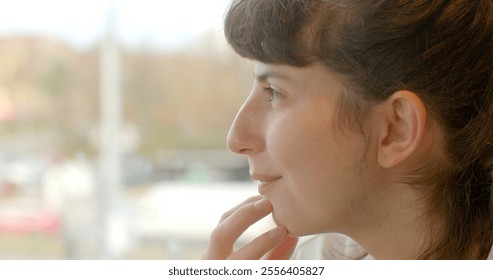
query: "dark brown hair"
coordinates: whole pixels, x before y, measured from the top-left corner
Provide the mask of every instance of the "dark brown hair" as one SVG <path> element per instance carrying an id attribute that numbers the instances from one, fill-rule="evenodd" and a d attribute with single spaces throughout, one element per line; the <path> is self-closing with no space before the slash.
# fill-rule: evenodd
<path id="1" fill-rule="evenodd" d="M 420 170 L 421 182 L 427 182 L 435 187 L 428 197 L 430 213 L 438 213 L 445 218 L 444 230 L 433 244 L 422 253 L 421 258 L 455 259 L 486 258 L 493 242 L 493 191 L 491 174 L 493 163 L 493 0 L 378 0 L 372 1 L 334 0 L 234 0 L 226 14 L 225 29 L 226 38 L 239 55 L 266 63 L 282 64 L 301 67 L 320 61 L 329 69 L 343 77 L 359 101 L 383 101 L 396 91 L 405 89 L 415 92 L 423 101 L 429 112 L 439 124 L 443 133 L 445 161 L 429 166 L 426 171 Z M 354 119 L 361 112 L 353 110 Z"/>

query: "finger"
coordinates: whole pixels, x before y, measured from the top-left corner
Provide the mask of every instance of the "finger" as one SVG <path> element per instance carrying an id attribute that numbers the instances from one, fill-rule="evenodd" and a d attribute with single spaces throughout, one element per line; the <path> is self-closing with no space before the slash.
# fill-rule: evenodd
<path id="1" fill-rule="evenodd" d="M 209 259 L 225 259 L 228 255 L 232 253 L 232 249 L 234 244 L 238 238 L 233 236 L 233 239 L 228 239 L 224 233 L 228 229 L 224 225 L 220 225 L 234 213 L 246 205 L 251 204 L 257 201 L 262 200 L 262 196 L 254 196 L 247 199 L 238 205 L 223 214 L 218 225 L 211 234 L 209 244 L 204 256 L 204 258 Z"/>
<path id="2" fill-rule="evenodd" d="M 213 231 L 210 238 L 209 247 L 207 251 L 207 257 L 213 259 L 226 259 L 232 252 L 234 244 L 241 235 L 248 227 L 267 215 L 272 211 L 272 205 L 267 200 L 263 199 L 262 200 L 251 202 L 241 207 L 233 213 L 224 221 L 217 226 Z"/>
<path id="3" fill-rule="evenodd" d="M 272 212 L 272 206 L 270 202 L 266 199 L 262 199 L 245 205 L 234 212 L 224 221 L 218 227 L 224 227 L 229 234 L 229 237 L 234 238 L 239 238 L 243 232 L 247 230 L 251 225 L 258 221 Z"/>
<path id="4" fill-rule="evenodd" d="M 268 253 L 265 257 L 265 259 L 276 260 L 284 260 L 289 259 L 292 255 L 296 247 L 298 241 L 298 237 L 292 236 L 288 236 L 283 242 Z"/>
<path id="5" fill-rule="evenodd" d="M 258 237 L 251 242 L 240 249 L 227 258 L 229 259 L 246 260 L 250 260 L 259 259 L 268 252 L 283 242 L 287 238 L 288 234 L 286 228 L 283 226 L 279 226 L 267 232 Z"/>
<path id="6" fill-rule="evenodd" d="M 257 201 L 262 199 L 262 196 L 258 195 L 257 196 L 253 196 L 247 199 L 241 203 L 224 213 L 221 217 L 219 223 L 220 223 L 227 219 L 229 216 L 240 208 L 249 203 Z"/>

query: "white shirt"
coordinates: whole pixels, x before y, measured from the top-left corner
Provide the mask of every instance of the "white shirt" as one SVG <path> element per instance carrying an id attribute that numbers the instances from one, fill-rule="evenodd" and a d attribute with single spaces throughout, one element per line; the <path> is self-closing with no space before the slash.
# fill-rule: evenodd
<path id="1" fill-rule="evenodd" d="M 350 238 L 342 234 L 327 233 L 329 234 L 324 234 L 302 237 L 299 239 L 297 247 L 291 259 L 304 259 L 313 260 L 317 259 L 348 260 L 373 260 L 374 258 L 366 252 L 363 248 Z M 488 256 L 487 260 L 493 260 L 493 246 Z"/>

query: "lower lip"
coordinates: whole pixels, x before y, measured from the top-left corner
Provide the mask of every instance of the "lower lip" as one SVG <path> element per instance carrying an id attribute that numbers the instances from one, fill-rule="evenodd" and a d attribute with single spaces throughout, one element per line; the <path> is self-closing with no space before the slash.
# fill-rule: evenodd
<path id="1" fill-rule="evenodd" d="M 258 192 L 261 194 L 265 193 L 267 188 L 271 186 L 271 185 L 279 180 L 280 179 L 275 179 L 277 180 L 266 181 L 260 182 L 258 185 Z"/>

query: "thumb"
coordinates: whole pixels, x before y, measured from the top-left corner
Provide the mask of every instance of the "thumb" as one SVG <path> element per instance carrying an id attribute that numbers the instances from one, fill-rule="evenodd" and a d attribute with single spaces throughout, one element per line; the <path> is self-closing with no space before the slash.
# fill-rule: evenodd
<path id="1" fill-rule="evenodd" d="M 289 259 L 293 253 L 296 247 L 298 241 L 298 237 L 292 236 L 288 236 L 282 243 L 268 253 L 264 258 L 264 259 L 277 260 L 282 260 Z"/>

